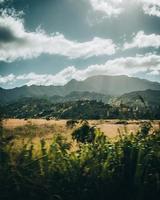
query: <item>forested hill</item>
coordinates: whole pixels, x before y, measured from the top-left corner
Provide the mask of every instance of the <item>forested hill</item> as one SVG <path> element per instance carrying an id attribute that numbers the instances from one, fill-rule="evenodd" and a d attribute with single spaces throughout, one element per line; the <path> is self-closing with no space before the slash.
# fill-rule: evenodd
<path id="1" fill-rule="evenodd" d="M 123 104 L 127 106 L 134 106 L 145 107 L 149 106 L 151 107 L 155 107 L 160 105 L 160 91 L 158 90 L 147 90 L 145 91 L 138 91 L 125 94 L 115 99 L 113 103 L 114 105 L 118 105 Z"/>
<path id="2" fill-rule="evenodd" d="M 18 102 L 11 103 L 5 106 L 0 106 L 0 113 L 2 118 L 37 118 L 54 119 L 52 118 L 61 119 L 116 119 L 114 118 L 123 119 L 160 119 L 160 102 L 159 105 L 157 100 L 157 104 L 148 104 L 147 99 L 140 96 L 137 96 L 138 100 L 131 99 L 132 101 L 127 100 L 126 105 L 122 99 L 113 101 L 112 104 L 107 104 L 101 101 L 91 100 L 83 100 L 55 103 L 47 99 L 26 98 L 16 101 Z M 130 98 L 125 96 L 126 100 Z M 134 103 L 137 102 L 137 104 Z"/>

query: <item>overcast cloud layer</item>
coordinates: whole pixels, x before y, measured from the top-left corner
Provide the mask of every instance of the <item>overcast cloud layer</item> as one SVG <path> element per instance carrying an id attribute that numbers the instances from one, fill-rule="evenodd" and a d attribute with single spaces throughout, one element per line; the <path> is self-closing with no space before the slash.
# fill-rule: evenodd
<path id="1" fill-rule="evenodd" d="M 48 0 L 44 1 L 40 0 L 38 4 L 34 1 L 28 0 L 26 4 L 20 0 L 0 0 L 0 86 L 7 88 L 11 88 L 16 86 L 37 84 L 35 85 L 63 85 L 72 79 L 83 80 L 90 76 L 101 75 L 122 75 L 135 76 L 160 82 L 160 10 L 160 0 L 154 0 L 82 0 L 78 1 L 70 0 L 54 1 Z"/>

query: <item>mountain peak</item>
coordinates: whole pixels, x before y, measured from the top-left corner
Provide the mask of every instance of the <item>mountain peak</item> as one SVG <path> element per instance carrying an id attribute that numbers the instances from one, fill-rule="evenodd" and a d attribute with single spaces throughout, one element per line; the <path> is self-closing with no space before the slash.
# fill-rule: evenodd
<path id="1" fill-rule="evenodd" d="M 74 84 L 78 82 L 76 79 L 71 79 L 66 85 L 70 84 Z"/>

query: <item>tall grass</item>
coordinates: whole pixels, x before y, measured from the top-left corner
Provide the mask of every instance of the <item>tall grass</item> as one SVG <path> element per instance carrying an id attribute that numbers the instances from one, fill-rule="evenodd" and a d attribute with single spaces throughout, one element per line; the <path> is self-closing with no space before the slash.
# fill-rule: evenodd
<path id="1" fill-rule="evenodd" d="M 107 200 L 105 199 L 120 200 L 158 200 L 160 193 L 160 130 L 155 130 L 150 135 L 150 126 L 146 124 L 142 126 L 140 131 L 135 134 L 120 134 L 117 140 L 113 141 L 104 136 L 102 132 L 92 127 L 85 128 L 83 123 L 82 128 L 78 129 L 77 133 L 85 136 L 85 140 L 77 140 L 77 149 L 71 152 L 72 142 L 68 143 L 66 139 L 60 135 L 54 135 L 51 145 L 48 147 L 44 139 L 41 140 L 38 154 L 34 154 L 34 144 L 24 145 L 22 149 L 16 153 L 12 151 L 12 144 L 4 137 L 2 126 L 1 129 L 0 158 L 0 199 L 5 200 L 13 199 L 20 200 L 76 200 Z M 73 139 L 79 138 L 74 130 Z M 93 135 L 92 140 L 86 140 L 89 131 L 89 139 Z"/>

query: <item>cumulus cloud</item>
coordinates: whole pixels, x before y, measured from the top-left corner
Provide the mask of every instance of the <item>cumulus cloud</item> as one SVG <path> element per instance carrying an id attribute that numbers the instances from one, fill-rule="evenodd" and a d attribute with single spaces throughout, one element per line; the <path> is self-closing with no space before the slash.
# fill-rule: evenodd
<path id="1" fill-rule="evenodd" d="M 114 16 L 118 16 L 123 10 L 123 8 L 121 6 L 122 1 L 120 0 L 89 0 L 91 5 L 93 9 L 93 10 L 102 12 L 109 17 Z"/>
<path id="2" fill-rule="evenodd" d="M 117 16 L 121 14 L 121 13 L 126 11 L 129 7 L 136 6 L 141 7 L 145 14 L 160 17 L 160 1 L 158 0 L 88 0 L 90 4 L 94 11 L 96 11 L 104 13 L 105 16 L 109 17 L 113 16 Z"/>
<path id="3" fill-rule="evenodd" d="M 149 15 L 152 16 L 150 15 L 160 17 L 160 1 L 158 0 L 149 0 L 151 1 L 145 0 L 141 0 L 143 4 L 142 6 L 143 8 L 144 13 Z"/>
<path id="4" fill-rule="evenodd" d="M 124 49 L 137 48 L 146 48 L 150 47 L 159 48 L 160 46 L 160 35 L 153 34 L 147 35 L 142 31 L 139 31 L 134 37 L 131 43 L 127 43 L 127 41 L 124 45 Z"/>
<path id="5" fill-rule="evenodd" d="M 12 74 L 5 76 L 0 76 L 0 83 L 1 85 L 6 84 L 11 84 L 22 80 L 28 85 L 47 85 L 45 86 L 52 85 L 63 85 L 65 84 L 72 79 L 80 80 L 84 80 L 88 77 L 98 75 L 123 75 L 134 76 L 140 73 L 148 74 L 153 75 L 160 75 L 160 56 L 151 54 L 151 55 L 138 56 L 134 57 L 123 57 L 112 60 L 109 60 L 105 63 L 101 65 L 91 65 L 84 69 L 78 69 L 74 66 L 70 66 L 66 68 L 58 73 L 54 75 L 50 74 L 36 74 L 34 73 L 24 74 L 16 76 Z"/>
<path id="6" fill-rule="evenodd" d="M 50 35 L 48 35 L 42 30 L 38 29 L 34 32 L 29 32 L 25 30 L 23 20 L 17 16 L 9 15 L 4 12 L 0 17 L 0 61 L 10 62 L 19 59 L 26 59 L 30 58 L 37 57 L 42 54 L 60 55 L 65 56 L 71 59 L 80 58 L 86 58 L 94 56 L 107 55 L 113 55 L 116 51 L 116 46 L 111 39 L 106 39 L 95 37 L 90 41 L 80 43 L 76 41 L 72 41 L 65 38 L 64 35 L 58 33 Z"/>

